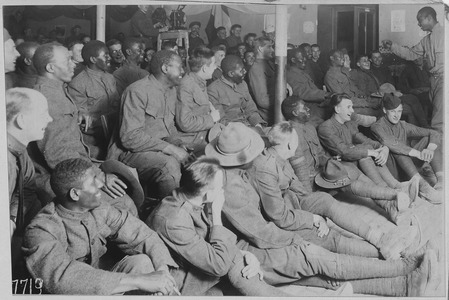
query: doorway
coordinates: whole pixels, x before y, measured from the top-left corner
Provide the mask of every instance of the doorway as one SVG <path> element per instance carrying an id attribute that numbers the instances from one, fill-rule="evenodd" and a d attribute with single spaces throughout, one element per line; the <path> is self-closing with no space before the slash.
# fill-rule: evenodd
<path id="1" fill-rule="evenodd" d="M 318 12 L 317 41 L 324 53 L 328 53 L 332 49 L 337 48 L 339 49 L 346 48 L 353 64 L 358 54 L 367 54 L 378 47 L 378 5 L 318 5 Z"/>

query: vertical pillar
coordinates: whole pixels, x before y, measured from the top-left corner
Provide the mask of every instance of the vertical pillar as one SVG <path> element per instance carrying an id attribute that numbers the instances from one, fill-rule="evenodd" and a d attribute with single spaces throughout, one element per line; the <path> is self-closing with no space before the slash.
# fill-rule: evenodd
<path id="1" fill-rule="evenodd" d="M 287 32 L 288 28 L 287 19 L 287 11 L 288 5 L 276 5 L 276 30 L 275 32 L 276 36 L 275 51 L 276 73 L 276 87 L 275 92 L 274 115 L 274 122 L 277 123 L 284 119 L 282 115 L 281 109 L 281 105 L 286 96 L 286 73 L 287 51 Z"/>
<path id="2" fill-rule="evenodd" d="M 98 40 L 105 42 L 105 38 L 106 20 L 106 5 L 97 5 L 96 10 L 96 35 L 95 39 Z"/>

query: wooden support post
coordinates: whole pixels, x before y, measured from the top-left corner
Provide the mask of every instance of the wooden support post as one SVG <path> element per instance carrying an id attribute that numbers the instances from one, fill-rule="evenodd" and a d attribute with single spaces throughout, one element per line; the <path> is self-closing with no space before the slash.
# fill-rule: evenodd
<path id="1" fill-rule="evenodd" d="M 105 42 L 106 36 L 105 38 L 106 31 L 105 33 L 106 27 L 106 5 L 97 5 L 96 10 L 96 35 L 95 39 L 98 40 Z"/>
<path id="2" fill-rule="evenodd" d="M 274 114 L 274 122 L 277 123 L 284 120 L 281 110 L 281 105 L 286 96 L 286 73 L 287 51 L 287 34 L 288 28 L 287 19 L 287 5 L 276 5 L 276 28 L 275 34 L 276 38 L 275 47 L 276 76 L 276 80 Z"/>

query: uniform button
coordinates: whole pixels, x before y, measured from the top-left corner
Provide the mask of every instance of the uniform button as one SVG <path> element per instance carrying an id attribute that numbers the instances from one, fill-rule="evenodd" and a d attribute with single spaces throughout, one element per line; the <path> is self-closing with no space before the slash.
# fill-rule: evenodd
<path id="1" fill-rule="evenodd" d="M 94 245 L 95 241 L 96 240 L 92 240 L 91 243 L 91 245 Z"/>

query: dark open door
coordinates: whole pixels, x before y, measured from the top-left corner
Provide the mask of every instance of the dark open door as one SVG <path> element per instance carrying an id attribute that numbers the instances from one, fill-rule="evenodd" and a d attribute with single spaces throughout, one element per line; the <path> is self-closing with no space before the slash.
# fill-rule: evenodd
<path id="1" fill-rule="evenodd" d="M 357 6 L 354 13 L 356 21 L 357 27 L 356 25 L 357 34 L 353 37 L 355 37 L 355 42 L 358 46 L 354 48 L 355 52 L 356 50 L 355 55 L 362 54 L 368 54 L 375 49 L 378 45 L 377 33 L 378 29 L 377 22 L 377 11 L 366 7 L 359 7 Z"/>
<path id="2" fill-rule="evenodd" d="M 378 5 L 318 5 L 318 12 L 317 41 L 323 52 L 327 52 L 333 48 L 346 48 L 350 56 L 353 64 L 358 54 L 366 53 L 367 54 L 378 47 Z"/>

